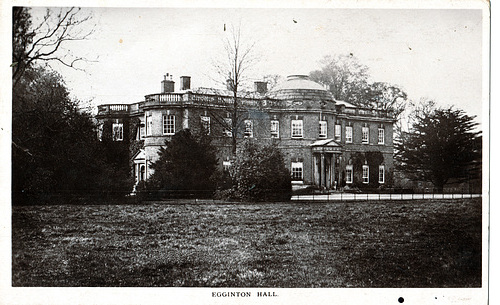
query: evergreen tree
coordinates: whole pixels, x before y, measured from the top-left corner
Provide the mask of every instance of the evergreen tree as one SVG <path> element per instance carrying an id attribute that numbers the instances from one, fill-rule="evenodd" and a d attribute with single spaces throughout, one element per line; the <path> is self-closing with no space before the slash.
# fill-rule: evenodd
<path id="1" fill-rule="evenodd" d="M 212 194 L 215 189 L 214 175 L 217 169 L 217 164 L 216 151 L 214 147 L 211 143 L 211 138 L 201 132 L 199 135 L 194 135 L 187 128 L 176 133 L 170 140 L 166 140 L 165 146 L 160 148 L 158 160 L 150 165 L 154 172 L 148 182 L 148 186 L 156 190 L 179 191 L 206 191 Z"/>
<path id="2" fill-rule="evenodd" d="M 477 124 L 474 120 L 475 116 L 467 116 L 463 110 L 450 108 L 434 108 L 432 103 L 429 105 L 424 105 L 415 111 L 411 129 L 403 134 L 402 141 L 396 145 L 398 152 L 397 156 L 400 163 L 400 169 L 410 174 L 412 179 L 432 182 L 438 191 L 442 191 L 444 186 L 451 178 L 458 182 L 481 176 L 481 169 L 482 141 L 481 132 L 476 130 Z"/>
<path id="3" fill-rule="evenodd" d="M 93 195 L 100 196 L 106 187 L 104 182 L 109 181 L 121 183 L 123 187 L 130 188 L 128 172 L 118 175 L 112 163 L 106 161 L 103 145 L 97 139 L 96 127 L 90 114 L 79 111 L 77 102 L 70 99 L 69 94 L 60 75 L 54 72 L 39 68 L 33 68 L 25 71 L 13 92 L 12 128 L 12 181 L 13 203 L 34 203 L 38 204 L 51 203 L 58 199 L 65 199 L 84 198 Z"/>

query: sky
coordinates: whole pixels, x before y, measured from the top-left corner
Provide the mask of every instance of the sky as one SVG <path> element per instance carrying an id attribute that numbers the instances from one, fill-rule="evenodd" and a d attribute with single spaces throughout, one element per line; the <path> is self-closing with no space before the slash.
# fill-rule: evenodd
<path id="1" fill-rule="evenodd" d="M 177 87 L 181 75 L 191 76 L 191 87 L 220 87 L 221 81 L 214 72 L 213 62 L 224 55 L 223 40 L 231 26 L 241 27 L 243 43 L 255 42 L 254 53 L 258 60 L 247 75 L 250 81 L 261 80 L 264 75 L 277 74 L 285 77 L 292 74 L 307 74 L 321 67 L 321 59 L 327 55 L 353 54 L 361 64 L 368 66 L 371 81 L 388 82 L 399 86 L 405 90 L 411 100 L 418 101 L 422 98 L 432 99 L 442 106 L 455 106 L 482 121 L 484 72 L 482 11 L 475 9 L 308 9 L 149 8 L 85 8 L 83 13 L 94 16 L 88 26 L 95 25 L 95 33 L 85 41 L 68 43 L 64 49 L 92 60 L 79 66 L 85 71 L 77 71 L 54 64 L 54 68 L 62 74 L 73 96 L 96 105 L 110 103 L 132 103 L 142 101 L 145 95 L 160 92 L 160 83 L 166 73 L 172 74 Z M 35 18 L 44 13 L 45 7 L 31 10 Z"/>

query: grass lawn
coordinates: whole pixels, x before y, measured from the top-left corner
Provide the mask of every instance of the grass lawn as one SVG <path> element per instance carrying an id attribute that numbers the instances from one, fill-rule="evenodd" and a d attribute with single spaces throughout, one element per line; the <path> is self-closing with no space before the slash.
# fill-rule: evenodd
<path id="1" fill-rule="evenodd" d="M 17 206 L 13 207 L 12 226 L 12 286 L 205 286 L 246 287 L 481 287 L 481 198 L 460 200 L 426 200 L 383 202 L 242 204 L 238 205 L 173 205 L 169 204 Z"/>

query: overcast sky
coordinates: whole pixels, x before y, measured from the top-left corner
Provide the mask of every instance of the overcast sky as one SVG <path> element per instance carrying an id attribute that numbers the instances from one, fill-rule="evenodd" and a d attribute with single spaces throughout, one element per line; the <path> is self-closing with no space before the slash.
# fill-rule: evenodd
<path id="1" fill-rule="evenodd" d="M 401 86 L 415 102 L 423 97 L 432 99 L 442 106 L 453 105 L 481 118 L 483 73 L 482 66 L 483 42 L 482 11 L 467 9 L 427 9 L 423 10 L 377 9 L 218 9 L 196 8 L 101 8 L 91 9 L 85 8 L 85 12 L 92 13 L 96 31 L 89 40 L 65 46 L 76 54 L 98 61 L 84 65 L 85 72 L 75 71 L 61 67 L 56 67 L 63 75 L 74 96 L 82 100 L 91 100 L 94 105 L 106 103 L 133 103 L 143 100 L 145 94 L 158 93 L 164 73 L 173 73 L 177 88 L 181 74 L 191 76 L 192 87 L 210 87 L 219 86 L 214 82 L 213 61 L 223 53 L 224 24 L 228 30 L 231 25 L 241 25 L 243 38 L 247 42 L 256 42 L 255 52 L 259 57 L 259 61 L 248 74 L 249 79 L 258 80 L 268 74 L 278 74 L 284 77 L 291 74 L 306 74 L 321 67 L 320 61 L 325 55 L 354 54 L 361 63 L 368 66 L 372 81 L 388 82 Z M 37 8 L 32 11 L 35 16 L 44 13 L 44 8 Z"/>

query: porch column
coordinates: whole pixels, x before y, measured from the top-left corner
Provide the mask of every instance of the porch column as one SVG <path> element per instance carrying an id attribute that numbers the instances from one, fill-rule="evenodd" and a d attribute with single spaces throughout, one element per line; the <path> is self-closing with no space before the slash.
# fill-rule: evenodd
<path id="1" fill-rule="evenodd" d="M 320 163 L 321 161 L 320 178 L 320 186 L 326 186 L 326 181 L 325 164 L 325 157 L 324 153 L 321 153 L 321 158 Z"/>
<path id="2" fill-rule="evenodd" d="M 334 188 L 335 186 L 335 168 L 336 158 L 336 154 L 332 154 L 331 163 L 331 169 L 330 173 L 331 179 L 331 188 Z"/>
<path id="3" fill-rule="evenodd" d="M 314 179 L 314 184 L 319 186 L 320 184 L 319 163 L 318 154 L 313 154 L 313 161 Z"/>

